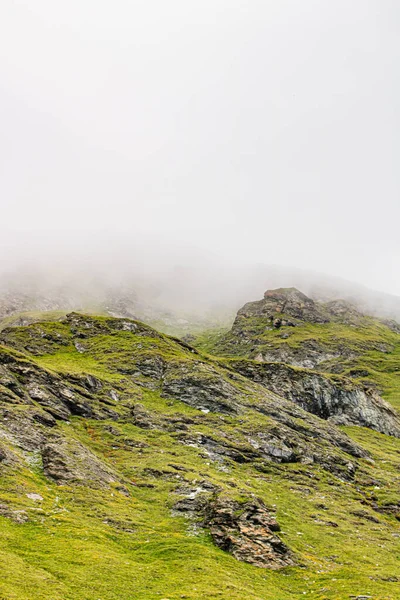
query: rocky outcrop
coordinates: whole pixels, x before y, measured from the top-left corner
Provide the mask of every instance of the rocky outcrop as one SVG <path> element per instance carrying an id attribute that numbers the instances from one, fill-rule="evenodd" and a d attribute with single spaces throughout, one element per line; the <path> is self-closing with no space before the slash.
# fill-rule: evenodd
<path id="1" fill-rule="evenodd" d="M 83 376 L 67 375 L 61 376 L 51 371 L 41 368 L 21 354 L 11 352 L 0 345 L 0 389 L 3 388 L 2 400 L 11 403 L 40 405 L 50 415 L 56 419 L 67 420 L 73 415 L 98 418 L 108 418 L 117 415 L 109 405 L 113 404 L 110 386 L 105 386 L 97 379 L 90 375 Z"/>
<path id="2" fill-rule="evenodd" d="M 107 485 L 116 481 L 117 477 L 110 468 L 101 461 L 91 452 L 76 440 L 68 440 L 64 437 L 58 435 L 47 438 L 42 447 L 41 452 L 44 474 L 58 483 L 63 484 L 79 483 L 94 487 L 100 487 Z"/>
<path id="3" fill-rule="evenodd" d="M 277 313 L 287 315 L 295 319 L 306 321 L 313 323 L 324 323 L 330 321 L 328 316 L 320 305 L 295 288 L 269 290 L 264 293 L 264 298 L 261 302 L 261 306 L 254 307 L 257 313 L 260 307 L 263 315 L 267 314 L 274 315 Z"/>
<path id="4" fill-rule="evenodd" d="M 335 320 L 348 325 L 360 325 L 365 317 L 364 314 L 359 311 L 356 306 L 347 301 L 339 299 L 340 300 L 333 300 L 322 305 L 324 309 L 329 315 L 330 319 Z"/>
<path id="5" fill-rule="evenodd" d="M 297 369 L 285 364 L 273 363 L 260 363 L 244 360 L 231 360 L 230 365 L 240 373 L 293 402 L 305 410 L 339 425 L 356 425 L 368 427 L 389 435 L 400 437 L 400 415 L 373 390 L 365 390 L 345 378 L 324 375 L 320 373 L 303 369 Z"/>
<path id="6" fill-rule="evenodd" d="M 230 355 L 243 353 L 256 355 L 258 346 L 264 346 L 267 341 L 264 334 L 269 331 L 282 329 L 281 338 L 288 339 L 292 334 L 291 327 L 300 327 L 305 324 L 324 325 L 331 323 L 344 325 L 348 327 L 360 327 L 371 323 L 371 318 L 367 317 L 349 302 L 342 300 L 335 300 L 325 303 L 315 301 L 294 288 L 283 288 L 266 291 L 262 300 L 247 303 L 238 312 L 230 333 L 226 337 L 225 343 L 231 347 Z M 350 350 L 345 344 L 340 348 L 340 340 L 337 346 L 329 348 L 316 339 L 308 338 L 301 349 L 291 348 L 288 344 L 273 348 L 268 353 L 268 348 L 262 348 L 263 359 L 269 361 L 289 362 L 298 366 L 313 368 L 320 363 L 339 357 L 348 357 Z M 383 323 L 393 331 L 397 330 L 400 326 L 388 321 Z M 222 344 L 217 345 L 216 351 L 223 349 L 224 344 L 222 339 Z"/>
<path id="7" fill-rule="evenodd" d="M 325 423 L 301 408 L 244 377 L 215 360 L 205 360 L 186 345 L 161 335 L 145 325 L 124 319 L 96 318 L 72 314 L 56 325 L 39 324 L 20 330 L 5 331 L 4 336 L 21 349 L 26 347 L 26 340 L 35 347 L 35 357 L 40 352 L 47 354 L 49 343 L 62 350 L 67 339 L 71 349 L 77 339 L 83 340 L 105 370 L 123 376 L 118 393 L 105 381 L 91 374 L 57 374 L 40 367 L 23 354 L 6 349 L 0 350 L 1 384 L 7 392 L 4 398 L 8 404 L 21 404 L 21 413 L 8 410 L 8 431 L 13 433 L 17 445 L 34 451 L 46 447 L 49 428 L 56 426 L 58 421 L 68 421 L 75 415 L 93 419 L 123 420 L 143 429 L 173 431 L 183 443 L 197 447 L 202 455 L 223 464 L 257 461 L 317 463 L 344 478 L 348 477 L 349 456 L 358 457 L 365 456 L 363 450 L 332 424 Z M 137 401 L 141 396 L 137 389 L 151 391 L 172 402 L 180 401 L 199 411 L 197 418 L 169 418 Z M 255 422 L 261 421 L 260 428 L 245 426 L 229 435 L 194 435 L 192 429 L 200 419 L 213 422 L 217 432 L 223 415 L 240 420 L 247 414 L 257 415 Z M 57 474 L 50 461 L 46 472 Z M 124 391 L 126 386 L 133 389 L 127 395 Z"/>
<path id="8" fill-rule="evenodd" d="M 174 397 L 194 407 L 204 411 L 215 411 L 223 413 L 234 413 L 239 411 L 239 404 L 237 400 L 238 390 L 212 367 L 199 362 L 198 364 L 188 364 L 170 365 L 163 376 L 162 383 L 162 394 L 166 397 Z"/>
<path id="9" fill-rule="evenodd" d="M 293 555 L 282 541 L 275 533 L 281 530 L 275 518 L 270 513 L 262 501 L 257 499 L 251 500 L 243 504 L 235 501 L 219 497 L 207 505 L 204 522 L 208 525 L 214 543 L 222 549 L 231 553 L 237 559 L 261 567 L 276 569 L 295 565 L 295 560 Z"/>
<path id="10" fill-rule="evenodd" d="M 227 468 L 233 463 L 251 463 L 262 470 L 265 464 L 278 463 L 318 464 L 326 470 L 345 480 L 354 478 L 355 467 L 352 462 L 353 458 L 367 457 L 367 453 L 334 425 L 310 414 L 308 419 L 304 421 L 304 411 L 291 402 L 283 403 L 278 396 L 272 395 L 268 399 L 268 394 L 262 399 L 261 392 L 256 409 L 253 404 L 248 406 L 249 411 L 258 410 L 260 425 L 253 424 L 250 427 L 242 424 L 239 430 L 228 434 L 220 430 L 221 423 L 215 422 L 215 435 L 205 435 L 197 431 L 185 429 L 176 433 L 176 437 L 181 443 L 198 449 L 202 457 Z M 274 423 L 268 426 L 262 419 L 269 414 Z"/>
<path id="11" fill-rule="evenodd" d="M 315 301 L 304 294 L 295 288 L 282 288 L 274 290 L 267 290 L 264 294 L 264 298 L 259 301 L 247 303 L 238 313 L 238 317 L 242 316 L 246 317 L 255 316 L 263 317 L 268 316 L 272 321 L 280 316 L 285 320 L 285 316 L 294 320 L 294 322 L 286 321 L 286 323 L 291 325 L 303 322 L 322 324 L 332 321 L 336 321 L 347 324 L 358 324 L 363 321 L 364 316 L 355 306 L 348 302 L 343 300 L 335 300 L 325 303 Z"/>
<path id="12" fill-rule="evenodd" d="M 195 519 L 200 526 L 208 529 L 215 544 L 223 550 L 230 553 L 238 560 L 263 568 L 278 569 L 295 565 L 295 556 L 276 534 L 281 530 L 278 523 L 261 499 L 253 498 L 241 503 L 226 497 L 208 492 L 205 487 L 198 487 L 188 493 L 185 498 L 177 502 L 174 506 L 175 514 L 182 514 Z"/>
<path id="13" fill-rule="evenodd" d="M 256 347 L 251 357 L 260 362 L 268 362 L 285 363 L 297 367 L 310 369 L 323 368 L 332 361 L 339 359 L 342 361 L 356 358 L 359 354 L 355 350 L 344 343 L 339 342 L 333 347 L 329 347 L 315 339 L 309 339 L 304 341 L 301 345 L 293 346 L 286 342 L 274 347 L 263 347 L 261 351 Z"/>
<path id="14" fill-rule="evenodd" d="M 5 467 L 16 466 L 20 461 L 17 455 L 8 448 L 5 444 L 0 441 L 0 470 Z"/>
<path id="15" fill-rule="evenodd" d="M 334 300 L 326 303 L 316 302 L 293 288 L 266 291 L 262 300 L 249 303 L 239 310 L 231 331 L 215 340 L 215 353 L 229 357 L 242 356 L 244 359 L 230 359 L 230 366 L 239 373 L 323 419 L 339 425 L 355 425 L 367 427 L 389 435 L 400 437 L 400 416 L 378 393 L 378 378 L 374 379 L 373 370 L 385 370 L 385 355 L 395 352 L 396 340 L 393 335 L 399 327 L 392 323 L 383 323 L 364 315 L 350 303 L 342 300 Z M 396 361 L 392 367 L 388 359 L 388 372 L 397 372 Z M 379 353 L 383 357 L 377 361 L 372 352 Z"/>

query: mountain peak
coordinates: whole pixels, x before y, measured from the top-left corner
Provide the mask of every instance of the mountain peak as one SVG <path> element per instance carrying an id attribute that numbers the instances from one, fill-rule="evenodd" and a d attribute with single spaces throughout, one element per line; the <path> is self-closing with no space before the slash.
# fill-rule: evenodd
<path id="1" fill-rule="evenodd" d="M 290 287 L 288 288 L 278 288 L 265 291 L 264 298 L 285 298 L 296 297 L 304 299 L 306 301 L 313 301 L 295 287 Z"/>
<path id="2" fill-rule="evenodd" d="M 300 291 L 295 288 L 279 288 L 272 290 L 267 290 L 264 294 L 264 298 L 260 301 L 246 304 L 238 314 L 258 316 L 265 315 L 269 316 L 272 320 L 282 315 L 301 321 L 308 321 L 314 323 L 323 323 L 329 321 L 329 317 L 320 305 Z"/>

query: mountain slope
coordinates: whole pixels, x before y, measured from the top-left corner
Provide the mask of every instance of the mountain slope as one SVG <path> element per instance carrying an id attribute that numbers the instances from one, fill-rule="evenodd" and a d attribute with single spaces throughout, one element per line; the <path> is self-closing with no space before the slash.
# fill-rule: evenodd
<path id="1" fill-rule="evenodd" d="M 246 304 L 238 313 L 230 331 L 210 331 L 197 338 L 196 345 L 203 350 L 227 357 L 241 357 L 263 363 L 281 363 L 325 374 L 334 374 L 350 379 L 359 387 L 378 391 L 396 408 L 400 408 L 400 327 L 395 321 L 383 321 L 361 314 L 354 306 L 342 301 L 316 303 L 293 288 L 267 291 L 264 299 Z"/>
<path id="2" fill-rule="evenodd" d="M 326 275 L 280 266 L 223 264 L 200 261 L 195 263 L 154 268 L 149 266 L 138 269 L 132 256 L 128 253 L 113 263 L 112 269 L 107 272 L 102 265 L 94 264 L 90 267 L 81 264 L 62 268 L 59 264 L 55 267 L 31 265 L 29 269 L 23 268 L 0 274 L 0 330 L 9 324 L 23 325 L 38 320 L 55 318 L 54 311 L 66 313 L 74 311 L 139 319 L 166 333 L 180 336 L 192 333 L 198 333 L 207 328 L 229 324 L 240 306 L 248 299 L 257 296 L 263 289 L 295 284 L 314 300 L 328 302 L 340 297 L 351 302 L 361 311 L 371 315 L 400 320 L 400 298 L 368 289 L 360 285 Z M 53 316 L 46 316 L 46 312 L 53 312 Z"/>
<path id="3" fill-rule="evenodd" d="M 360 427 L 339 428 L 237 372 L 231 362 L 206 356 L 181 341 L 158 333 L 142 323 L 125 319 L 71 314 L 61 321 L 40 323 L 3 330 L 0 337 L 0 527 L 2 538 L 0 596 L 9 599 L 63 599 L 248 598 L 252 600 L 303 597 L 305 591 L 317 598 L 338 598 L 366 594 L 379 598 L 396 598 L 399 585 L 397 567 L 400 539 L 398 496 L 400 440 Z"/>

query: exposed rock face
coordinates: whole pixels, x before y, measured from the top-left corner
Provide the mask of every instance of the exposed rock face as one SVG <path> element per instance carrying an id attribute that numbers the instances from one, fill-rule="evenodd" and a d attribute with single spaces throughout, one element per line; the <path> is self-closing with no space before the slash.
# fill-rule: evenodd
<path id="1" fill-rule="evenodd" d="M 270 362 L 285 363 L 297 367 L 310 369 L 323 368 L 325 364 L 332 360 L 339 359 L 343 360 L 355 358 L 359 355 L 353 350 L 344 344 L 339 344 L 334 348 L 328 348 L 316 340 L 310 339 L 305 341 L 298 347 L 293 347 L 287 343 L 282 343 L 279 347 L 271 348 L 265 348 L 257 354 L 257 359 L 261 362 Z"/>
<path id="2" fill-rule="evenodd" d="M 293 347 L 288 343 L 273 347 L 268 347 L 267 340 L 264 335 L 267 331 L 282 330 L 280 338 L 289 339 L 293 333 L 292 327 L 300 327 L 307 323 L 321 326 L 331 323 L 342 324 L 351 327 L 361 326 L 367 318 L 351 304 L 342 300 L 337 300 L 326 303 L 317 302 L 313 300 L 294 288 L 267 290 L 262 300 L 247 303 L 238 312 L 229 336 L 230 355 L 241 354 L 246 350 L 247 356 L 254 358 L 260 356 L 262 360 L 273 362 L 287 362 L 294 365 L 309 368 L 316 368 L 319 364 L 339 357 L 348 358 L 356 355 L 346 344 L 340 345 L 340 341 L 334 348 L 327 347 L 317 339 L 307 338 L 301 347 Z"/>
<path id="3" fill-rule="evenodd" d="M 243 360 L 237 359 L 231 360 L 231 365 L 236 371 L 312 413 L 339 425 L 356 425 L 368 427 L 385 434 L 400 437 L 400 414 L 379 396 L 377 386 L 363 362 L 364 354 L 368 357 L 365 364 L 371 361 L 371 370 L 375 367 L 371 352 L 389 354 L 395 350 L 396 342 L 391 332 L 397 332 L 396 324 L 375 320 L 362 314 L 351 304 L 342 300 L 336 300 L 325 303 L 315 302 L 294 288 L 267 291 L 262 300 L 246 304 L 239 312 L 231 330 L 216 342 L 215 352 L 220 355 L 247 357 Z"/>
<path id="4" fill-rule="evenodd" d="M 143 405 L 137 404 L 132 407 L 132 422 L 137 426 L 144 429 L 153 429 L 157 427 L 152 418 L 151 414 L 145 409 Z"/>
<path id="5" fill-rule="evenodd" d="M 260 362 L 272 362 L 285 363 L 297 367 L 335 373 L 341 373 L 345 368 L 346 361 L 353 361 L 361 356 L 366 350 L 365 348 L 350 347 L 345 341 L 335 340 L 334 344 L 330 346 L 315 339 L 308 339 L 296 346 L 286 342 L 274 347 L 265 347 L 260 350 L 255 350 L 250 357 Z M 390 353 L 391 347 L 384 342 L 375 341 L 371 341 L 368 346 L 367 350 L 375 350 L 382 353 Z M 283 334 L 281 337 L 285 339 L 290 336 Z"/>
<path id="6" fill-rule="evenodd" d="M 5 517 L 9 519 L 18 524 L 26 523 L 28 520 L 28 516 L 25 510 L 15 510 L 5 504 L 0 504 L 0 516 Z"/>
<path id="7" fill-rule="evenodd" d="M 353 326 L 362 324 L 365 317 L 355 306 L 345 300 L 336 300 L 325 303 L 315 301 L 295 288 L 284 288 L 266 291 L 262 300 L 246 303 L 238 312 L 232 330 L 237 334 L 244 334 L 243 327 L 243 321 L 247 319 L 261 319 L 269 321 L 269 329 L 277 329 L 283 327 L 300 325 L 305 322 L 315 324 L 324 324 L 332 321 Z M 395 327 L 394 322 L 386 322 L 388 326 Z"/>
<path id="8" fill-rule="evenodd" d="M 163 395 L 167 397 L 174 397 L 201 410 L 217 411 L 223 413 L 227 413 L 238 412 L 239 408 L 238 403 L 236 399 L 238 392 L 236 388 L 218 374 L 214 369 L 203 364 L 199 363 L 198 365 L 173 365 L 167 369 L 163 377 L 162 384 Z"/>
<path id="9" fill-rule="evenodd" d="M 324 323 L 330 320 L 318 304 L 295 288 L 288 289 L 269 290 L 264 293 L 264 299 L 259 306 L 255 306 L 255 311 L 261 310 L 262 314 L 269 314 L 273 315 L 277 313 L 288 315 L 296 319 L 305 320 L 314 323 Z"/>
<path id="10" fill-rule="evenodd" d="M 205 523 L 209 526 L 211 535 L 215 544 L 222 549 L 229 552 L 237 559 L 261 567 L 276 569 L 294 565 L 294 557 L 287 547 L 275 533 L 281 529 L 275 518 L 271 515 L 262 501 L 256 499 L 241 505 L 237 502 L 219 497 L 208 505 L 205 516 Z"/>
<path id="11" fill-rule="evenodd" d="M 387 320 L 382 320 L 382 323 L 395 333 L 400 334 L 400 324 L 397 322 L 391 319 L 385 319 Z"/>
<path id="12" fill-rule="evenodd" d="M 110 469 L 91 452 L 81 444 L 75 440 L 69 441 L 59 436 L 51 436 L 44 444 L 41 450 L 43 464 L 44 474 L 50 478 L 61 484 L 70 483 L 83 483 L 89 486 L 100 487 L 111 483 L 115 481 L 116 477 Z"/>
<path id="13" fill-rule="evenodd" d="M 110 399 L 110 390 L 102 385 L 100 381 L 92 376 L 66 376 L 62 377 L 53 372 L 41 368 L 21 355 L 11 353 L 0 347 L 0 388 L 3 388 L 2 400 L 8 399 L 8 403 L 39 405 L 47 411 L 48 418 L 52 417 L 63 420 L 68 420 L 71 415 L 77 415 L 98 418 L 108 418 L 116 413 L 106 404 L 114 404 L 107 399 Z M 99 403 L 100 397 L 103 401 L 107 398 L 104 404 Z"/>
<path id="14" fill-rule="evenodd" d="M 357 324 L 361 322 L 364 316 L 354 305 L 347 301 L 341 300 L 335 300 L 325 303 L 317 302 L 307 296 L 295 288 L 285 288 L 276 290 L 269 290 L 265 292 L 263 301 L 261 301 L 261 308 L 262 314 L 268 313 L 272 314 L 280 313 L 288 315 L 300 321 L 305 321 L 311 323 L 326 323 L 333 320 L 348 324 Z M 246 304 L 246 306 L 255 305 L 255 311 L 259 311 L 260 307 L 258 302 Z"/>
<path id="15" fill-rule="evenodd" d="M 294 402 L 302 408 L 324 419 L 328 419 L 339 425 L 358 425 L 368 427 L 389 435 L 400 437 L 400 418 L 396 411 L 373 390 L 365 391 L 350 380 L 343 378 L 325 376 L 321 373 L 300 369 L 296 369 L 286 364 L 272 363 L 259 363 L 243 360 L 234 360 L 231 364 L 239 372 L 278 394 Z"/>
<path id="16" fill-rule="evenodd" d="M 174 511 L 196 519 L 199 525 L 208 529 L 215 544 L 221 549 L 230 553 L 238 560 L 243 561 L 262 568 L 278 569 L 295 565 L 296 561 L 293 554 L 276 533 L 280 531 L 280 527 L 275 518 L 260 499 L 254 498 L 242 503 L 230 499 L 208 491 L 207 486 L 201 486 L 193 490 L 183 499 L 177 502 L 174 507 Z"/>
<path id="17" fill-rule="evenodd" d="M 324 309 L 329 313 L 330 317 L 343 323 L 347 324 L 358 325 L 363 320 L 364 316 L 354 305 L 349 302 L 342 300 L 334 300 L 324 304 Z"/>
<path id="18" fill-rule="evenodd" d="M 316 464 L 345 480 L 352 479 L 355 471 L 348 468 L 350 457 L 367 457 L 366 453 L 345 434 L 332 424 L 311 415 L 307 424 L 302 418 L 304 411 L 289 401 L 284 405 L 275 394 L 267 395 L 262 399 L 260 398 L 256 409 L 260 415 L 269 415 L 276 423 L 269 427 L 264 423 L 259 426 L 254 424 L 250 427 L 241 424 L 240 434 L 224 434 L 219 430 L 219 424 L 216 420 L 216 432 L 213 436 L 185 430 L 176 435 L 182 443 L 200 449 L 204 458 L 223 465 L 228 465 L 233 461 L 237 463 L 253 463 L 262 469 L 266 463 L 293 463 Z M 248 410 L 255 410 L 254 406 L 250 404 Z"/>
<path id="19" fill-rule="evenodd" d="M 0 442 L 0 471 L 2 467 L 13 466 L 14 466 L 20 461 L 14 452 L 10 451 L 5 445 Z"/>

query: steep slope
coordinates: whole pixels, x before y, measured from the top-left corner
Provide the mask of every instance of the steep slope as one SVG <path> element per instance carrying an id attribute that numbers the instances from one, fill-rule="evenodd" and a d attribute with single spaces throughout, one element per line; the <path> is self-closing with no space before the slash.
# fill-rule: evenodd
<path id="1" fill-rule="evenodd" d="M 307 369 L 303 369 L 280 363 L 269 363 L 246 360 L 233 360 L 227 364 L 232 368 L 246 377 L 263 385 L 268 389 L 294 402 L 306 410 L 322 418 L 327 419 L 339 425 L 358 425 L 371 428 L 386 434 L 400 437 L 400 416 L 389 403 L 384 401 L 374 389 L 365 388 L 348 378 L 335 375 L 328 375 Z"/>
<path id="2" fill-rule="evenodd" d="M 142 323 L 125 319 L 71 314 L 62 320 L 3 330 L 0 339 L 0 530 L 2 535 L 0 597 L 23 599 L 64 599 L 247 598 L 251 600 L 303 597 L 305 592 L 326 599 L 368 594 L 376 598 L 396 598 L 399 585 L 396 557 L 400 549 L 399 505 L 398 501 L 400 441 L 359 427 L 341 429 L 235 371 L 232 364 L 202 355 L 182 341 L 162 335 Z"/>
<path id="3" fill-rule="evenodd" d="M 239 312 L 230 331 L 205 334 L 196 341 L 198 347 L 222 356 L 246 358 L 258 364 L 236 363 L 239 371 L 294 401 L 304 408 L 324 418 L 331 418 L 342 424 L 357 424 L 370 427 L 385 433 L 398 435 L 398 414 L 379 395 L 384 396 L 395 408 L 400 406 L 400 326 L 394 321 L 381 321 L 361 314 L 351 305 L 342 301 L 334 301 L 324 304 L 315 302 L 297 290 L 291 288 L 268 291 L 262 300 L 246 304 Z"/>

